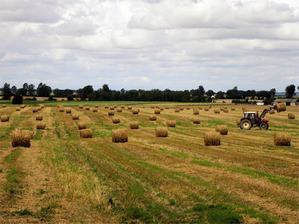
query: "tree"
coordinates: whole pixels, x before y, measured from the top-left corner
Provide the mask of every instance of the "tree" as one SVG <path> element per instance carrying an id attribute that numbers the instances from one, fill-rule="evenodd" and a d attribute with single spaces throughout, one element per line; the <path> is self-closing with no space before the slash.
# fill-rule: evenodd
<path id="1" fill-rule="evenodd" d="M 287 86 L 285 90 L 286 92 L 286 98 L 292 98 L 295 93 L 295 85 L 292 84 L 292 85 Z"/>
<path id="2" fill-rule="evenodd" d="M 218 91 L 216 94 L 216 98 L 219 99 L 224 99 L 224 95 L 225 93 L 221 91 Z"/>
<path id="3" fill-rule="evenodd" d="M 5 83 L 2 90 L 3 94 L 3 99 L 5 100 L 9 100 L 12 95 L 11 89 L 10 88 L 10 84 L 6 83 Z"/>
<path id="4" fill-rule="evenodd" d="M 242 95 L 242 94 L 237 88 L 237 87 L 236 85 L 233 89 L 227 90 L 226 94 L 228 99 L 241 99 Z"/>
<path id="5" fill-rule="evenodd" d="M 205 93 L 210 97 L 211 97 L 216 93 L 212 90 L 209 90 Z"/>
<path id="6" fill-rule="evenodd" d="M 52 91 L 51 87 L 46 85 L 47 84 L 40 83 L 37 88 L 37 95 L 40 97 L 49 97 L 49 96 Z"/>
<path id="7" fill-rule="evenodd" d="M 35 90 L 34 88 L 36 87 L 32 84 L 31 83 L 28 87 L 28 95 L 32 96 L 34 94 Z"/>
<path id="8" fill-rule="evenodd" d="M 84 99 L 88 98 L 88 96 L 94 92 L 93 87 L 90 85 L 85 86 L 82 90 L 81 88 L 79 91 L 78 90 L 80 98 L 83 100 L 86 100 Z"/>
<path id="9" fill-rule="evenodd" d="M 21 93 L 21 90 L 18 90 L 13 98 L 12 103 L 13 104 L 22 104 L 23 102 L 23 97 Z"/>
<path id="10" fill-rule="evenodd" d="M 28 89 L 29 87 L 27 83 L 25 83 L 24 82 L 23 87 L 24 88 L 20 89 L 20 94 L 24 96 L 27 95 Z"/>
<path id="11" fill-rule="evenodd" d="M 11 90 L 12 95 L 16 94 L 17 90 L 17 87 L 16 86 L 12 86 L 10 90 Z"/>

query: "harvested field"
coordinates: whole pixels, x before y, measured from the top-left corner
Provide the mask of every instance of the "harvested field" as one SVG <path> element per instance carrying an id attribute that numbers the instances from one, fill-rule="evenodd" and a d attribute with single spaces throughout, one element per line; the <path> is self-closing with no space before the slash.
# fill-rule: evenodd
<path id="1" fill-rule="evenodd" d="M 0 223 L 299 223 L 298 217 L 299 201 L 299 146 L 298 119 L 288 119 L 289 112 L 299 117 L 298 107 L 286 107 L 286 111 L 265 116 L 269 119 L 269 130 L 262 130 L 254 127 L 248 131 L 241 130 L 235 123 L 243 116 L 242 106 L 230 104 L 225 105 L 230 109 L 229 113 L 214 114 L 214 108 L 221 108 L 224 104 L 215 104 L 210 111 L 201 111 L 199 116 L 192 113 L 193 108 L 210 108 L 208 104 L 159 103 L 145 104 L 138 102 L 121 102 L 126 109 L 130 104 L 136 109 L 142 109 L 138 116 L 132 114 L 132 110 L 123 109 L 117 116 L 121 121 L 117 126 L 111 122 L 112 118 L 107 116 L 108 109 L 119 102 L 58 102 L 73 111 L 71 115 L 59 112 L 55 102 L 46 102 L 44 109 L 36 114 L 31 113 L 36 104 L 18 111 L 15 106 L 0 107 L 0 116 L 9 115 L 9 122 L 0 122 L 0 187 L 0 219 Z M 11 136 L 15 129 L 30 131 L 30 148 L 19 146 L 13 148 Z M 157 116 L 154 122 L 148 120 L 156 107 L 169 108 Z M 43 130 L 36 129 L 38 115 L 42 115 L 47 128 Z M 218 126 L 226 126 L 229 131 L 228 135 L 222 136 L 214 130 Z M 168 131 L 166 138 L 157 138 L 155 134 L 156 127 Z M 246 105 L 247 111 L 263 111 L 267 106 Z M 78 108 L 80 103 L 84 109 L 88 104 L 92 109 L 96 103 L 100 107 L 96 113 Z M 216 138 L 212 137 L 213 144 L 205 144 L 205 135 L 211 131 Z M 91 131 L 92 137 L 86 138 L 79 135 L 78 129 Z M 166 128 L 168 121 L 175 121 L 175 128 Z M 283 144 L 274 144 L 275 134 Z M 221 140 L 221 145 L 213 145 L 219 136 Z M 80 122 L 72 119 L 74 115 L 80 116 Z M 199 120 L 200 125 L 194 125 L 195 118 Z M 124 144 L 117 144 L 113 142 L 127 142 Z M 110 105 L 104 110 L 104 104 Z M 139 129 L 130 129 L 137 125 Z M 177 107 L 180 113 L 174 112 Z M 287 134 L 280 137 L 280 133 Z"/>

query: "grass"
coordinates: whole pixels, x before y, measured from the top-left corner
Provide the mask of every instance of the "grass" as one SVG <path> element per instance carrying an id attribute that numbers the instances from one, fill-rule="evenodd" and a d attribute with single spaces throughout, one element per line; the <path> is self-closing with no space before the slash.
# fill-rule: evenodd
<path id="1" fill-rule="evenodd" d="M 93 223 L 97 222 L 130 223 L 278 223 L 296 222 L 295 212 L 298 208 L 298 201 L 293 195 L 298 192 L 298 155 L 299 142 L 296 138 L 298 121 L 286 119 L 283 113 L 277 113 L 268 117 L 271 123 L 268 132 L 255 129 L 244 132 L 234 122 L 242 114 L 241 107 L 237 106 L 235 111 L 215 115 L 213 106 L 210 111 L 201 110 L 199 116 L 201 125 L 193 125 L 193 106 L 198 104 L 190 104 L 191 110 L 182 110 L 178 113 L 173 112 L 176 106 L 184 107 L 188 104 L 159 103 L 155 105 L 168 105 L 171 109 L 163 111 L 155 122 L 149 121 L 149 115 L 154 115 L 148 104 L 141 108 L 144 102 L 80 102 L 84 107 L 98 105 L 98 113 L 78 109 L 79 102 L 45 102 L 46 107 L 42 112 L 47 119 L 47 128 L 43 131 L 38 131 L 32 140 L 34 147 L 28 150 L 36 150 L 42 165 L 41 170 L 50 170 L 49 176 L 44 178 L 50 179 L 48 188 L 47 182 L 35 188 L 33 194 L 39 201 L 39 206 L 35 208 L 29 206 L 15 211 L 16 218 L 24 216 L 29 219 L 36 219 L 46 222 L 58 222 L 62 214 L 68 214 L 65 221 L 72 222 Z M 29 197 L 29 189 L 35 185 L 26 181 L 31 174 L 21 162 L 22 154 L 26 149 L 18 148 L 11 150 L 7 135 L 17 127 L 35 128 L 35 120 L 31 123 L 33 115 L 30 109 L 22 111 L 20 115 L 15 114 L 15 108 L 9 106 L 4 110 L 11 110 L 11 122 L 1 125 L 0 152 L 2 176 L 4 173 L 6 191 L 0 192 L 0 196 L 11 195 L 18 204 L 22 199 L 12 195 L 23 195 Z M 93 134 L 93 138 L 80 140 L 77 122 L 65 113 L 60 113 L 56 107 L 57 103 L 72 108 L 72 112 L 80 116 L 80 122 L 85 122 Z M 204 146 L 204 132 L 215 131 L 216 125 L 228 125 L 230 134 L 221 137 L 221 146 Z M 116 113 L 122 122 L 117 125 L 112 124 L 103 105 L 120 105 L 127 105 L 121 113 Z M 273 134 L 282 131 L 292 135 L 292 146 L 279 147 L 273 145 Z M 111 131 L 119 128 L 126 128 L 130 140 L 124 144 L 115 144 L 111 142 Z M 155 128 L 161 126 L 165 127 L 168 120 L 176 120 L 176 128 L 169 128 L 169 136 L 165 138 L 155 138 Z M 128 104 L 142 110 L 136 117 L 127 109 Z M 137 120 L 141 129 L 131 130 L 129 124 Z M 3 207 L 9 208 L 9 203 L 5 202 Z M 292 112 L 298 115 L 297 111 L 287 108 Z"/>

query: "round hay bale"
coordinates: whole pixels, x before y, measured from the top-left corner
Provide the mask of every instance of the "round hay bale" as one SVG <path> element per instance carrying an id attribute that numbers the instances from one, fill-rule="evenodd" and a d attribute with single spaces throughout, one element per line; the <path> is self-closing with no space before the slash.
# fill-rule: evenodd
<path id="1" fill-rule="evenodd" d="M 123 105 L 121 105 L 121 109 L 125 109 L 125 106 Z"/>
<path id="2" fill-rule="evenodd" d="M 65 111 L 68 115 L 69 114 L 71 113 L 71 108 L 66 108 Z"/>
<path id="3" fill-rule="evenodd" d="M 2 105 L 3 109 L 4 108 L 8 107 L 6 105 Z"/>
<path id="4" fill-rule="evenodd" d="M 236 109 L 235 108 L 231 108 L 231 111 L 235 111 Z"/>
<path id="5" fill-rule="evenodd" d="M 152 105 L 151 104 L 150 108 L 153 109 L 156 107 Z"/>
<path id="6" fill-rule="evenodd" d="M 112 120 L 113 123 L 116 124 L 120 123 L 120 119 L 117 117 L 113 117 Z"/>
<path id="7" fill-rule="evenodd" d="M 165 109 L 169 109 L 169 107 L 167 106 L 165 106 Z"/>
<path id="8" fill-rule="evenodd" d="M 127 108 L 128 110 L 132 110 L 132 106 L 128 106 Z"/>
<path id="9" fill-rule="evenodd" d="M 214 113 L 216 114 L 220 114 L 220 109 L 214 109 Z"/>
<path id="10" fill-rule="evenodd" d="M 274 144 L 278 146 L 290 146 L 291 144 L 291 138 L 290 134 L 286 133 L 275 133 L 274 136 Z"/>
<path id="11" fill-rule="evenodd" d="M 286 111 L 286 104 L 284 103 L 279 103 L 275 106 L 277 107 L 277 111 L 279 112 Z"/>
<path id="12" fill-rule="evenodd" d="M 175 110 L 175 113 L 179 113 L 180 111 L 179 107 L 178 109 L 177 107 Z"/>
<path id="13" fill-rule="evenodd" d="M 134 109 L 136 108 L 132 109 L 132 114 L 138 114 L 139 113 L 139 109 Z"/>
<path id="14" fill-rule="evenodd" d="M 37 115 L 36 118 L 36 120 L 40 121 L 43 120 L 43 116 L 41 115 Z"/>
<path id="15" fill-rule="evenodd" d="M 223 111 L 224 113 L 228 113 L 228 109 L 224 109 Z"/>
<path id="16" fill-rule="evenodd" d="M 227 135 L 228 131 L 228 129 L 227 125 L 217 125 L 215 131 L 220 133 L 222 135 Z"/>
<path id="17" fill-rule="evenodd" d="M 86 105 L 85 110 L 89 111 L 91 109 L 89 108 L 91 107 L 87 106 Z"/>
<path id="18" fill-rule="evenodd" d="M 115 112 L 111 110 L 109 111 L 108 112 L 108 116 L 114 116 Z"/>
<path id="19" fill-rule="evenodd" d="M 105 110 L 106 109 L 110 108 L 108 106 L 104 106 Z"/>
<path id="20" fill-rule="evenodd" d="M 199 118 L 194 118 L 193 121 L 194 124 L 200 124 L 201 123 Z"/>
<path id="21" fill-rule="evenodd" d="M 168 135 L 168 129 L 164 127 L 156 127 L 155 131 L 156 137 L 167 137 Z"/>
<path id="22" fill-rule="evenodd" d="M 72 120 L 79 120 L 79 115 L 77 114 L 73 114 L 72 116 Z"/>
<path id="23" fill-rule="evenodd" d="M 214 145 L 216 146 L 221 144 L 221 136 L 219 132 L 206 132 L 204 135 L 204 144 L 207 146 Z"/>
<path id="24" fill-rule="evenodd" d="M 295 114 L 289 113 L 288 114 L 288 119 L 295 119 Z"/>
<path id="25" fill-rule="evenodd" d="M 154 109 L 154 114 L 160 114 L 160 109 L 156 109 L 155 111 Z"/>
<path id="26" fill-rule="evenodd" d="M 64 108 L 60 108 L 59 111 L 60 112 L 64 112 Z"/>
<path id="27" fill-rule="evenodd" d="M 131 122 L 130 124 L 130 128 L 133 129 L 139 129 L 139 124 L 136 120 L 136 122 Z"/>
<path id="28" fill-rule="evenodd" d="M 30 147 L 31 144 L 30 140 L 31 140 L 33 135 L 31 131 L 19 130 L 15 130 L 13 131 L 12 131 L 10 136 L 12 145 L 12 147 L 16 147 L 20 146 L 25 147 Z"/>
<path id="29" fill-rule="evenodd" d="M 208 107 L 209 108 L 204 108 L 205 111 L 209 111 L 210 108 Z"/>
<path id="30" fill-rule="evenodd" d="M 98 112 L 98 109 L 97 108 L 93 108 L 92 111 L 93 112 Z"/>
<path id="31" fill-rule="evenodd" d="M 38 108 L 33 108 L 32 111 L 33 113 L 37 113 L 39 111 Z"/>
<path id="32" fill-rule="evenodd" d="M 157 119 L 158 118 L 154 115 L 149 115 L 149 120 L 152 121 L 156 121 Z"/>
<path id="33" fill-rule="evenodd" d="M 79 105 L 79 109 L 83 109 L 83 105 Z"/>
<path id="34" fill-rule="evenodd" d="M 79 130 L 84 129 L 86 129 L 86 125 L 87 126 L 85 122 L 79 122 L 78 124 L 78 128 Z"/>
<path id="35" fill-rule="evenodd" d="M 99 108 L 99 105 L 96 105 L 93 107 L 98 108 Z"/>
<path id="36" fill-rule="evenodd" d="M 168 120 L 167 122 L 166 120 L 166 125 L 169 127 L 176 127 L 176 121 L 174 120 Z"/>
<path id="37" fill-rule="evenodd" d="M 198 107 L 199 110 L 203 110 L 203 108 L 202 107 Z"/>
<path id="38" fill-rule="evenodd" d="M 18 107 L 17 106 L 16 111 L 20 111 L 21 109 L 22 108 Z"/>
<path id="39" fill-rule="evenodd" d="M 80 130 L 80 138 L 92 138 L 92 130 L 90 129 L 84 129 Z"/>
<path id="40" fill-rule="evenodd" d="M 275 111 L 274 110 L 270 110 L 269 113 L 270 114 L 275 114 Z"/>
<path id="41" fill-rule="evenodd" d="M 25 105 L 21 105 L 20 108 L 23 109 L 27 106 Z"/>
<path id="42" fill-rule="evenodd" d="M 117 112 L 122 112 L 122 108 L 117 108 Z"/>
<path id="43" fill-rule="evenodd" d="M 9 120 L 9 116 L 5 115 L 1 115 L 1 122 L 8 122 Z"/>
<path id="44" fill-rule="evenodd" d="M 128 131 L 125 129 L 119 129 L 115 130 L 112 130 L 111 134 L 112 136 L 112 142 L 117 143 L 123 143 L 128 142 Z"/>
<path id="45" fill-rule="evenodd" d="M 109 110 L 114 111 L 116 109 L 114 107 L 110 107 Z"/>
<path id="46" fill-rule="evenodd" d="M 186 107 L 186 110 L 190 110 L 191 108 L 190 107 Z M 193 110 L 194 112 L 194 109 Z"/>
<path id="47" fill-rule="evenodd" d="M 193 114 L 195 115 L 199 115 L 199 109 L 193 109 Z"/>
<path id="48" fill-rule="evenodd" d="M 46 127 L 46 123 L 44 122 L 39 122 L 38 124 L 37 122 L 36 128 L 42 130 L 44 130 Z"/>

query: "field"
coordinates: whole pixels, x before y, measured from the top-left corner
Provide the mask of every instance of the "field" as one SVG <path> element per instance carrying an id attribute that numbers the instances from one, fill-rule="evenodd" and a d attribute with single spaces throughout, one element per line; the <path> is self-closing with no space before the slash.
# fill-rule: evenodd
<path id="1" fill-rule="evenodd" d="M 250 106 L 228 105 L 228 113 L 215 114 L 213 110 L 224 106 L 211 104 L 212 108 L 208 111 L 203 110 L 209 105 L 197 104 L 180 104 L 180 112 L 175 112 L 176 104 L 132 102 L 84 102 L 82 110 L 78 107 L 81 102 L 45 103 L 45 108 L 36 113 L 31 112 L 38 105 L 33 104 L 16 112 L 16 106 L 3 107 L 0 103 L 0 115 L 9 115 L 9 122 L 0 122 L 0 223 L 164 223 L 299 223 L 298 213 L 299 193 L 298 189 L 299 165 L 299 107 L 288 107 L 286 112 L 265 115 L 270 121 L 269 130 L 264 131 L 254 128 L 248 131 L 241 130 L 235 123 L 242 115 L 242 107 L 261 112 L 264 107 Z M 10 134 L 14 129 L 30 130 L 35 132 L 30 148 L 11 146 Z M 227 125 L 229 134 L 221 136 L 221 146 L 204 146 L 204 132 L 214 131 L 217 125 Z M 280 132 L 289 133 L 292 139 L 291 146 L 274 146 L 273 135 Z M 127 128 L 128 143 L 112 143 L 111 131 L 120 128 Z M 176 120 L 176 127 L 168 127 L 168 138 L 158 138 L 155 134 L 155 127 L 166 127 L 167 120 Z M 107 105 L 125 105 L 121 112 L 115 111 L 114 117 L 120 118 L 120 123 L 112 124 L 112 116 L 108 116 L 109 108 L 103 108 Z M 85 122 L 92 133 L 92 138 L 80 138 L 77 122 Z M 47 127 L 43 130 L 36 130 L 36 115 L 42 115 Z M 139 129 L 129 129 L 132 121 L 139 121 Z M 158 106 L 164 109 L 158 114 L 154 114 L 155 109 L 150 106 Z M 128 105 L 139 109 L 139 113 L 133 115 Z M 199 115 L 193 115 L 193 108 L 200 108 Z M 297 119 L 288 119 L 288 113 L 294 113 Z M 149 121 L 149 115 L 156 115 L 157 121 Z M 200 124 L 193 124 L 193 118 L 200 118 Z M 57 104 L 64 105 L 64 112 L 60 112 Z M 95 105 L 100 105 L 97 112 L 92 111 Z M 74 114 L 79 115 L 79 120 L 71 119 Z M 66 108 L 71 108 L 71 113 L 66 113 Z M 90 110 L 84 109 L 89 104 Z"/>

